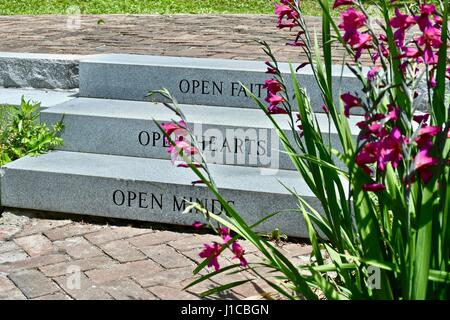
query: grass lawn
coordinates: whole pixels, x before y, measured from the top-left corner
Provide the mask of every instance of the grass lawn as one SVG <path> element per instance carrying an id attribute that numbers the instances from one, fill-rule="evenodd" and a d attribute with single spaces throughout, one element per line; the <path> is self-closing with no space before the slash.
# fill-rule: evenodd
<path id="1" fill-rule="evenodd" d="M 273 4 L 274 0 L 0 0 L 0 15 L 27 14 L 59 14 L 67 13 L 67 9 L 71 6 L 78 6 L 83 14 L 115 14 L 119 13 L 146 14 L 152 13 L 165 14 L 188 13 L 242 13 L 249 14 L 253 13 L 258 14 L 264 13 L 269 14 L 273 13 Z M 302 6 L 306 15 L 316 15 L 321 12 L 316 0 L 302 0 Z"/>

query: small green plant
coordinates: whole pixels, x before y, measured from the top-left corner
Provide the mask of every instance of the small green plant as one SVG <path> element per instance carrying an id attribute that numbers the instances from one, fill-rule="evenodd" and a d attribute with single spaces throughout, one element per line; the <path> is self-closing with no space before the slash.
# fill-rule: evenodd
<path id="1" fill-rule="evenodd" d="M 27 102 L 22 96 L 21 105 L 17 107 L 11 106 L 0 106 L 0 166 L 27 155 L 38 155 L 46 152 L 52 148 L 63 144 L 63 140 L 58 135 L 63 128 L 62 122 L 55 124 L 50 128 L 39 122 L 39 113 L 40 103 Z"/>

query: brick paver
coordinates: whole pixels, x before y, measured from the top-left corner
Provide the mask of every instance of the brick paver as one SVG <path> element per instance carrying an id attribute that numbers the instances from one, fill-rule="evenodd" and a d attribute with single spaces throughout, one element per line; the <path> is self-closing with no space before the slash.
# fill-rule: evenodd
<path id="1" fill-rule="evenodd" d="M 249 60 L 267 58 L 254 39 L 267 41 L 280 61 L 304 62 L 305 58 L 301 49 L 285 46 L 286 41 L 291 40 L 293 32 L 286 30 L 279 31 L 276 27 L 276 17 L 272 15 L 197 15 L 182 14 L 178 15 L 81 15 L 80 29 L 67 28 L 68 17 L 61 15 L 20 16 L 0 16 L 0 30 L 9 30 L 0 43 L 0 51 L 75 54 L 126 53 L 192 57 L 202 57 Z M 318 31 L 320 40 L 321 21 L 319 17 L 306 17 L 309 29 Z M 345 51 L 337 44 L 333 51 L 335 55 L 334 62 L 340 64 Z M 99 24 L 100 19 L 106 23 Z"/>
<path id="2" fill-rule="evenodd" d="M 186 286 L 199 277 L 193 275 L 194 267 L 203 260 L 197 256 L 203 244 L 219 240 L 217 236 L 209 234 L 201 235 L 167 230 L 161 231 L 139 224 L 135 226 L 111 226 L 105 221 L 88 222 L 68 220 L 63 214 L 64 221 L 54 217 L 50 218 L 34 212 L 15 210 L 6 210 L 0 219 L 0 232 L 16 227 L 16 232 L 10 234 L 7 240 L 0 241 L 0 299 L 28 299 L 51 300 L 76 299 L 86 300 L 101 299 L 200 299 L 200 293 L 226 283 L 246 279 L 255 279 L 254 283 L 216 295 L 216 299 L 240 299 L 257 296 L 262 293 L 273 290 L 252 275 L 246 274 L 221 275 L 196 286 L 183 290 Z M 284 252 L 297 263 L 306 262 L 311 251 L 310 246 L 290 243 L 283 247 Z M 261 258 L 248 242 L 240 241 L 247 251 L 248 261 L 260 262 Z M 225 252 L 220 259 L 222 267 L 236 262 L 231 253 Z M 201 270 L 200 275 L 204 275 L 209 271 Z"/>
<path id="3" fill-rule="evenodd" d="M 8 276 L 11 280 L 24 294 L 28 298 L 34 298 L 54 293 L 58 291 L 58 287 L 54 284 L 52 280 L 37 270 L 32 269 L 30 270 L 25 270 L 13 273 Z"/>

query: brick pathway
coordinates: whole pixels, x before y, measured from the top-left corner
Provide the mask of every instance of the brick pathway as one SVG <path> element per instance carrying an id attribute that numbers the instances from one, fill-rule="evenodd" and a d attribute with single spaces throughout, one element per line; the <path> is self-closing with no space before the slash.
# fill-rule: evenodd
<path id="1" fill-rule="evenodd" d="M 272 15 L 87 15 L 81 17 L 80 29 L 67 29 L 68 17 L 60 15 L 43 15 L 41 16 L 0 16 L 0 30 L 5 30 L 0 41 L 0 51 L 48 53 L 83 54 L 110 53 L 129 53 L 159 55 L 237 59 L 265 59 L 266 57 L 254 39 L 264 40 L 271 44 L 274 52 L 280 61 L 288 61 L 301 62 L 305 60 L 301 48 L 286 47 L 285 43 L 292 38 L 289 31 L 276 29 L 276 18 Z M 306 20 L 311 31 L 318 30 L 320 39 L 321 22 L 320 17 L 307 17 Z M 343 49 L 339 45 L 334 49 L 335 63 L 342 64 Z M 105 24 L 97 24 L 100 19 Z"/>
<path id="2" fill-rule="evenodd" d="M 20 210 L 6 210 L 0 219 L 0 300 L 5 299 L 199 299 L 198 294 L 219 285 L 245 278 L 245 276 L 223 276 L 185 291 L 181 289 L 196 278 L 192 272 L 201 259 L 197 256 L 203 244 L 219 239 L 215 236 L 152 229 L 147 226 L 108 225 L 103 218 L 98 222 L 87 222 L 69 220 L 62 215 L 47 217 L 39 213 Z M 255 298 L 259 292 L 274 292 L 263 281 L 256 280 L 216 297 L 220 299 L 236 299 Z M 281 249 L 297 264 L 308 261 L 311 248 L 306 245 L 287 243 Z M 261 261 L 259 256 L 249 243 L 243 242 L 249 261 Z M 227 254 L 220 261 L 223 266 L 231 263 L 231 255 Z"/>

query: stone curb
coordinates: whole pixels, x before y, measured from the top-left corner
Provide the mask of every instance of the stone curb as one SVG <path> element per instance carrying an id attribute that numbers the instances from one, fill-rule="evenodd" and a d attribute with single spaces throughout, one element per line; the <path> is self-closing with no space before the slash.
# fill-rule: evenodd
<path id="1" fill-rule="evenodd" d="M 0 86 L 7 88 L 17 88 L 22 87 L 29 88 L 52 89 L 74 89 L 79 87 L 79 60 L 84 56 L 74 55 L 46 54 L 26 53 L 14 53 L 0 52 Z"/>

